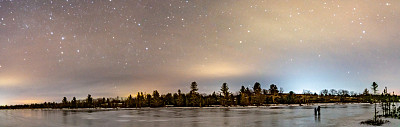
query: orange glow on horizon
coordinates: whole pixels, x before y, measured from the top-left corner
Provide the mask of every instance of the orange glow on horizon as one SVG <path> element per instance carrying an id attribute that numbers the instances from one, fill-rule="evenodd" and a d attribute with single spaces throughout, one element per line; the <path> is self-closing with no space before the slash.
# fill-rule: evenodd
<path id="1" fill-rule="evenodd" d="M 12 105 L 27 104 L 31 104 L 40 103 L 44 103 L 44 101 L 43 100 L 33 99 L 28 99 L 26 100 L 14 100 L 10 102 L 7 102 L 8 105 Z M 4 105 L 6 104 L 1 104 Z"/>

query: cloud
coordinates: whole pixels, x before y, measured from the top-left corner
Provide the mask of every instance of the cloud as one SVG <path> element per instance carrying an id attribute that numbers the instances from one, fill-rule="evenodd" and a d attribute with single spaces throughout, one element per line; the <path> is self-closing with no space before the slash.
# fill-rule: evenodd
<path id="1" fill-rule="evenodd" d="M 216 78 L 223 77 L 232 77 L 245 75 L 253 71 L 246 66 L 244 65 L 236 65 L 232 63 L 228 63 L 218 62 L 217 63 L 213 63 L 200 65 L 196 65 L 189 67 L 189 68 L 186 73 L 189 73 L 193 75 L 193 76 L 202 77 L 212 77 Z"/>

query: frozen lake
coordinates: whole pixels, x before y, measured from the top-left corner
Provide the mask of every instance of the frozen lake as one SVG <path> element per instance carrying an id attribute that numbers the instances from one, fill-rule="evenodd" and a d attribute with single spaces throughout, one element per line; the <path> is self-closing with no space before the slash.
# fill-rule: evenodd
<path id="1" fill-rule="evenodd" d="M 94 110 L 90 111 L 82 110 L 0 110 L 0 127 L 31 126 L 37 127 L 50 126 L 67 126 L 76 127 L 80 126 L 107 127 L 118 127 L 116 126 L 129 127 L 182 127 L 186 126 L 195 127 L 207 127 L 218 126 L 241 127 L 274 126 L 362 126 L 358 123 L 362 121 L 373 117 L 374 108 L 372 104 L 347 104 L 343 105 L 321 105 L 321 114 L 318 118 L 314 116 L 314 106 L 284 106 L 258 107 L 249 107 L 243 108 L 239 107 L 229 108 L 153 108 L 131 109 L 102 111 Z M 400 126 L 400 120 L 388 119 L 391 123 L 384 126 Z"/>

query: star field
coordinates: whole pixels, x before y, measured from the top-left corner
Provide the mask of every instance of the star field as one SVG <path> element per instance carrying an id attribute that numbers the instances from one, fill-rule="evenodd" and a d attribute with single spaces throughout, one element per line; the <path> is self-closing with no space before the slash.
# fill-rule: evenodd
<path id="1" fill-rule="evenodd" d="M 0 0 L 0 104 L 14 104 L 50 101 L 58 101 L 62 97 L 84 97 L 89 93 L 96 97 L 126 96 L 140 91 L 149 92 L 156 89 L 163 93 L 174 92 L 180 89 L 184 92 L 188 92 L 190 82 L 197 81 L 201 93 L 210 93 L 218 90 L 223 82 L 227 82 L 233 91 L 237 91 L 241 85 L 252 86 L 257 80 L 264 88 L 273 83 L 285 88 L 285 92 L 292 90 L 298 93 L 305 89 L 317 92 L 323 89 L 346 89 L 357 92 L 369 87 L 375 80 L 381 87 L 386 86 L 398 93 L 400 89 L 398 85 L 400 72 L 400 43 L 398 42 L 400 33 L 400 1 L 360 1 L 239 1 L 224 0 L 220 1 L 176 0 L 149 1 L 141 0 L 45 0 L 41 1 L 27 0 Z"/>

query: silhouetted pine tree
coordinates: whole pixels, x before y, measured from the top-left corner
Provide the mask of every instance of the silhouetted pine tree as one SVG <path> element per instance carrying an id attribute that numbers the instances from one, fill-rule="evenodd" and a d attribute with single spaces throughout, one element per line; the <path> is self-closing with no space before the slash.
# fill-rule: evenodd
<path id="1" fill-rule="evenodd" d="M 196 92 L 198 91 L 197 84 L 196 82 L 192 82 L 190 87 L 191 89 L 190 93 L 189 94 L 190 100 L 189 98 L 189 103 L 191 106 L 195 106 L 199 104 L 199 99 L 198 95 L 200 95 Z"/>
<path id="2" fill-rule="evenodd" d="M 378 85 L 378 84 L 374 82 L 373 83 L 371 88 L 374 93 L 375 96 L 376 94 L 378 90 L 377 91 Z M 375 104 L 375 109 L 374 113 L 375 113 L 374 117 L 374 121 L 376 121 L 376 112 L 377 114 L 376 109 L 376 101 L 375 103 L 376 99 L 374 95 L 374 101 L 373 101 Z"/>
<path id="3" fill-rule="evenodd" d="M 223 97 L 221 99 L 221 104 L 224 106 L 226 106 L 228 101 L 229 101 L 229 97 L 230 99 L 229 94 L 229 88 L 227 84 L 228 83 L 223 83 L 223 85 L 221 87 L 221 91 L 223 95 Z"/>
<path id="4" fill-rule="evenodd" d="M 133 107 L 133 103 L 134 101 L 132 95 L 130 94 L 127 99 L 127 103 L 126 101 L 127 106 L 125 106 L 130 108 Z"/>
<path id="5" fill-rule="evenodd" d="M 76 97 L 72 97 L 74 98 L 71 100 L 71 107 L 73 108 L 77 108 L 77 104 Z"/>
<path id="6" fill-rule="evenodd" d="M 63 97 L 62 104 L 61 108 L 65 108 L 69 107 L 68 104 L 67 98 L 65 97 Z"/>
<path id="7" fill-rule="evenodd" d="M 253 87 L 254 95 L 254 99 L 251 101 L 253 101 L 252 104 L 256 104 L 258 106 L 262 104 L 264 100 L 263 97 L 264 95 L 261 94 L 262 89 L 261 88 L 261 84 L 257 82 L 256 82 Z"/>
<path id="8" fill-rule="evenodd" d="M 151 107 L 158 107 L 162 106 L 162 102 L 160 98 L 160 96 L 157 90 L 155 90 L 154 92 L 153 90 L 152 100 Z"/>
<path id="9" fill-rule="evenodd" d="M 88 94 L 87 101 L 87 107 L 90 107 L 91 108 L 93 103 L 93 99 L 90 94 Z"/>
<path id="10" fill-rule="evenodd" d="M 176 106 L 184 106 L 185 104 L 184 94 L 182 94 L 180 89 L 178 89 L 178 95 L 177 93 L 174 97 L 176 101 Z"/>

